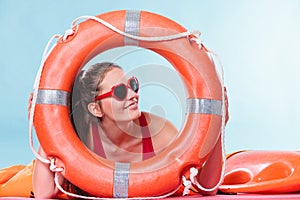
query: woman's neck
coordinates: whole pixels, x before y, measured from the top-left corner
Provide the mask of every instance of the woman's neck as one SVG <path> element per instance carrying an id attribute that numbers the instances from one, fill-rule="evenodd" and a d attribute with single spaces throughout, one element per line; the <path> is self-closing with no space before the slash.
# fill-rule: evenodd
<path id="1" fill-rule="evenodd" d="M 135 122 L 134 121 L 118 122 L 107 119 L 102 119 L 104 120 L 99 123 L 100 124 L 101 132 L 102 136 L 104 136 L 103 139 L 116 145 L 119 147 L 126 147 L 134 145 L 131 143 L 135 143 L 136 139 L 140 139 L 142 138 L 140 129 L 139 125 Z"/>

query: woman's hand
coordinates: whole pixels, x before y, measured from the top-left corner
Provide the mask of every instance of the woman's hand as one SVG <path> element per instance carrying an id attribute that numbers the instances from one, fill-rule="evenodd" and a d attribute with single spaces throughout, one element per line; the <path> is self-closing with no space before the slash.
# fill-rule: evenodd
<path id="1" fill-rule="evenodd" d="M 224 87 L 224 91 L 225 101 L 225 107 L 226 111 L 225 116 L 225 123 L 226 125 L 229 119 L 229 111 L 228 106 L 229 108 L 228 98 L 227 91 L 226 87 Z"/>
<path id="2" fill-rule="evenodd" d="M 33 94 L 31 91 L 28 101 L 28 120 L 30 117 L 30 112 L 32 105 Z"/>

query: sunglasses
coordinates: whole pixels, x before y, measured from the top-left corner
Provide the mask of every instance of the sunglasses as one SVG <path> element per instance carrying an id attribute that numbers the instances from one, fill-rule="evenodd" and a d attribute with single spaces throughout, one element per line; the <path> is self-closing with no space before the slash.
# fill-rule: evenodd
<path id="1" fill-rule="evenodd" d="M 109 97 L 113 97 L 118 100 L 121 101 L 125 99 L 127 95 L 128 91 L 128 87 L 136 93 L 138 92 L 139 88 L 139 83 L 137 78 L 135 77 L 131 77 L 128 81 L 127 85 L 123 83 L 113 86 L 109 92 L 99 95 L 94 98 L 94 101 L 100 100 Z"/>

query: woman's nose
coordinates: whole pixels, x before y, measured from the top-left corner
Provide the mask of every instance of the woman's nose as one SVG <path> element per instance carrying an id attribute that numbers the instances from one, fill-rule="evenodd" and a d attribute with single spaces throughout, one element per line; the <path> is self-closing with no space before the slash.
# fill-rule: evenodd
<path id="1" fill-rule="evenodd" d="M 128 99 L 137 98 L 139 97 L 139 95 L 136 91 L 135 93 L 131 88 L 128 88 Z"/>

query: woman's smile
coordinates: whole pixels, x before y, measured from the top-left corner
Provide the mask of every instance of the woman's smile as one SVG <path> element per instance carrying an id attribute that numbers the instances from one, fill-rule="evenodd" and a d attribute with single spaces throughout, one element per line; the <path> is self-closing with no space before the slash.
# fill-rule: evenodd
<path id="1" fill-rule="evenodd" d="M 131 100 L 130 99 L 129 104 L 127 104 L 124 108 L 124 109 L 128 109 L 133 110 L 138 108 L 138 100 L 139 99 L 135 98 Z"/>

